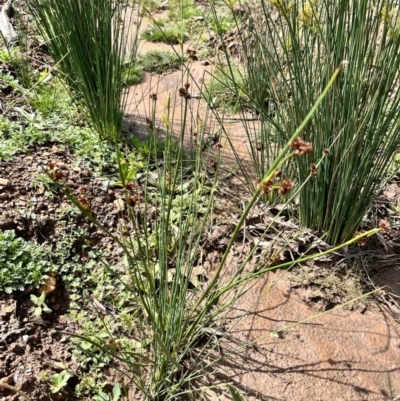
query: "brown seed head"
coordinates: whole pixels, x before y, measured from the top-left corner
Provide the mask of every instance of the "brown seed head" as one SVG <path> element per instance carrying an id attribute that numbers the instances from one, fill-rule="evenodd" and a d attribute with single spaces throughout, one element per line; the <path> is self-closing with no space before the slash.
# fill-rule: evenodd
<path id="1" fill-rule="evenodd" d="M 264 194 L 268 194 L 272 192 L 273 190 L 273 182 L 270 180 L 266 180 L 268 181 L 263 181 L 260 183 L 262 191 Z"/>
<path id="2" fill-rule="evenodd" d="M 310 166 L 310 171 L 312 175 L 316 175 L 318 173 L 318 169 L 316 167 L 315 163 L 311 163 Z"/>
<path id="3" fill-rule="evenodd" d="M 157 95 L 158 94 L 154 93 L 150 95 L 150 99 L 154 101 L 158 100 L 157 99 Z"/>
<path id="4" fill-rule="evenodd" d="M 364 237 L 360 239 L 359 238 L 358 243 L 361 247 L 365 247 L 368 243 L 369 239 L 368 237 Z M 361 231 L 357 231 L 354 236 L 356 237 L 365 233 L 367 231 L 363 230 Z"/>
<path id="5" fill-rule="evenodd" d="M 56 169 L 58 170 L 54 170 L 51 176 L 54 181 L 58 181 L 65 177 L 66 175 L 62 170 Z"/>
<path id="6" fill-rule="evenodd" d="M 140 199 L 138 195 L 132 195 L 134 196 L 130 196 L 130 198 L 129 198 L 131 206 L 137 205 L 136 204 Z"/>
<path id="7" fill-rule="evenodd" d="M 287 195 L 292 190 L 293 186 L 294 186 L 292 181 L 288 178 L 285 178 L 282 182 L 278 190 L 279 195 Z"/>
<path id="8" fill-rule="evenodd" d="M 325 155 L 329 155 L 330 153 L 330 151 L 328 149 L 324 149 L 323 152 Z"/>
<path id="9" fill-rule="evenodd" d="M 55 160 L 51 160 L 53 161 L 48 162 L 48 166 L 50 170 L 52 170 L 56 167 L 57 163 Z"/>
<path id="10" fill-rule="evenodd" d="M 382 219 L 381 221 L 380 219 L 379 226 L 383 232 L 389 233 L 391 231 L 391 227 L 388 221 Z"/>
<path id="11" fill-rule="evenodd" d="M 299 137 L 297 137 L 291 144 L 291 145 L 294 150 L 295 148 L 294 153 L 300 155 L 304 155 L 313 151 L 313 147 L 311 143 L 305 141 Z"/>
<path id="12" fill-rule="evenodd" d="M 277 181 L 281 180 L 282 176 L 282 171 L 278 170 L 279 171 L 276 171 L 274 175 L 276 181 L 277 179 Z"/>

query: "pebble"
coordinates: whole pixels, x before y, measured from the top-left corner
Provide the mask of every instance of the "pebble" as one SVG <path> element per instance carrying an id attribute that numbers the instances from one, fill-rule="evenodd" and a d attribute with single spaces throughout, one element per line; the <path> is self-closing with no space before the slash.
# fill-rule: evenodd
<path id="1" fill-rule="evenodd" d="M 0 186 L 4 186 L 6 187 L 10 186 L 11 183 L 10 180 L 4 178 L 0 178 Z"/>

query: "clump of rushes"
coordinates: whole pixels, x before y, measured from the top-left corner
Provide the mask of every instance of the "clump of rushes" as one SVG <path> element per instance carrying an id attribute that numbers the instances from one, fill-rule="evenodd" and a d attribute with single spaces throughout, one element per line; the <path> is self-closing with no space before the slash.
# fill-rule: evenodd
<path id="1" fill-rule="evenodd" d="M 126 69 L 124 65 L 135 65 L 137 41 L 137 34 L 131 34 L 139 31 L 140 19 L 132 9 L 130 0 L 120 0 L 116 2 L 109 0 L 71 0 L 63 3 L 57 0 L 28 0 L 28 4 L 37 26 L 48 43 L 51 54 L 55 61 L 59 70 L 63 73 L 71 90 L 75 94 L 74 99 L 81 104 L 82 99 L 89 115 L 91 124 L 101 139 L 109 141 L 113 143 L 119 140 L 122 122 L 122 112 L 127 100 L 127 94 L 123 97 L 123 89 L 124 83 L 135 81 L 138 71 L 134 68 Z"/>
<path id="2" fill-rule="evenodd" d="M 299 198 L 301 222 L 306 226 L 327 233 L 327 241 L 333 244 L 340 243 L 353 237 L 383 182 L 400 141 L 400 85 L 400 10 L 397 0 L 366 0 L 362 1 L 332 0 L 295 1 L 285 0 L 268 0 L 251 11 L 252 24 L 235 16 L 237 25 L 244 24 L 245 29 L 239 30 L 245 72 L 244 83 L 231 85 L 237 96 L 246 96 L 249 107 L 259 115 L 265 144 L 274 144 L 260 151 L 250 150 L 257 176 L 272 161 L 275 151 L 280 151 L 293 131 L 304 119 L 304 109 L 309 109 L 340 61 L 347 60 L 346 71 L 338 80 L 333 91 L 325 98 L 320 110 L 307 128 L 307 137 L 314 147 L 313 155 L 294 159 L 287 167 L 302 185 Z M 226 56 L 229 68 L 224 71 L 234 81 L 234 63 Z M 273 103 L 275 112 L 271 115 L 269 106 Z M 246 126 L 250 138 L 252 134 L 250 127 Z"/>
<path id="3" fill-rule="evenodd" d="M 207 335 L 208 330 L 225 318 L 225 313 L 234 300 L 243 293 L 249 280 L 259 277 L 272 269 L 293 267 L 296 263 L 307 261 L 340 249 L 341 245 L 319 254 L 306 255 L 297 260 L 283 263 L 274 255 L 268 258 L 268 263 L 260 262 L 254 270 L 246 271 L 246 264 L 260 245 L 257 243 L 232 276 L 223 277 L 228 256 L 244 222 L 264 189 L 281 191 L 283 195 L 295 189 L 289 178 L 283 178 L 282 168 L 291 158 L 307 158 L 312 148 L 310 143 L 298 139 L 340 72 L 338 68 L 315 105 L 262 179 L 240 218 L 227 245 L 221 261 L 210 280 L 199 283 L 197 270 L 202 252 L 200 245 L 204 238 L 212 215 L 213 197 L 218 185 L 217 170 L 211 183 L 206 179 L 203 169 L 202 149 L 198 149 L 190 163 L 189 181 L 184 179 L 189 166 L 183 155 L 183 146 L 175 146 L 170 135 L 166 137 L 162 162 L 158 159 L 156 178 L 141 179 L 140 184 L 124 179 L 124 172 L 120 171 L 125 191 L 125 214 L 121 217 L 119 234 L 112 233 L 98 222 L 93 216 L 67 187 L 63 187 L 64 192 L 89 219 L 124 251 L 126 262 L 125 274 L 115 278 L 129 294 L 128 308 L 134 315 L 134 332 L 124 333 L 118 321 L 106 326 L 107 338 L 92 334 L 90 338 L 77 336 L 111 357 L 110 366 L 115 367 L 143 393 L 143 400 L 160 401 L 175 400 L 186 395 L 194 395 L 193 399 L 201 399 L 193 385 L 196 378 L 215 373 L 212 369 L 220 340 Z M 185 122 L 192 102 L 184 101 L 181 125 L 181 142 L 185 133 Z M 380 227 L 365 233 L 343 244 L 350 245 L 387 227 L 382 223 Z M 189 87 L 188 83 L 181 88 L 180 94 L 187 101 Z M 218 161 L 210 159 L 211 168 L 218 169 Z M 157 147 L 155 142 L 151 144 L 153 154 L 157 156 Z M 157 197 L 149 188 L 155 184 L 157 188 Z M 153 195 L 154 203 L 150 206 L 149 199 Z M 153 95 L 153 107 L 158 96 Z M 113 298 L 104 300 L 115 304 Z M 197 132 L 200 137 L 205 132 Z"/>

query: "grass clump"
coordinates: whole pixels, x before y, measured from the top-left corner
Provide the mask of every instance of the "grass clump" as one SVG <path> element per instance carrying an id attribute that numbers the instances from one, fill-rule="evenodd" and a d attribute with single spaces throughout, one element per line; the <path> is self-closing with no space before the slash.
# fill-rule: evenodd
<path id="1" fill-rule="evenodd" d="M 138 64 L 147 72 L 160 74 L 177 69 L 183 65 L 185 58 L 174 52 L 170 51 L 153 50 L 148 52 L 144 53 L 138 55 Z"/>
<path id="2" fill-rule="evenodd" d="M 136 85 L 140 83 L 142 81 L 143 77 L 143 69 L 140 65 L 136 64 L 131 64 L 133 65 L 128 65 L 124 66 L 123 72 L 122 75 L 122 83 L 125 85 Z"/>
<path id="3" fill-rule="evenodd" d="M 42 246 L 32 242 L 28 242 L 21 238 L 17 237 L 14 231 L 0 231 L 0 289 L 8 293 L 18 290 L 23 291 L 27 285 L 32 285 L 37 288 L 49 277 L 49 273 L 53 270 L 48 251 Z"/>
<path id="4" fill-rule="evenodd" d="M 169 26 L 161 27 L 157 25 L 153 25 L 149 27 L 149 29 L 142 33 L 142 38 L 150 42 L 163 42 L 172 45 L 179 44 L 185 42 L 188 38 L 187 32 L 182 24 L 177 24 L 173 26 Z"/>
<path id="5" fill-rule="evenodd" d="M 195 17 L 203 16 L 203 12 L 194 4 L 193 0 L 173 0 L 169 2 L 169 10 L 168 15 L 170 19 L 179 20 L 183 21 L 184 20 L 188 20 Z"/>

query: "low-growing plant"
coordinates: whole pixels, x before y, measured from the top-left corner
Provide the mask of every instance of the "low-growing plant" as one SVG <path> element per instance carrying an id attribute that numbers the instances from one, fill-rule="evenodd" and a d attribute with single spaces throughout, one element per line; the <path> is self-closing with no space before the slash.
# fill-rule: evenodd
<path id="1" fill-rule="evenodd" d="M 142 67 L 136 64 L 131 64 L 133 65 L 125 65 L 123 70 L 122 77 L 122 81 L 124 85 L 136 85 L 140 83 L 142 81 L 143 77 L 143 71 Z"/>
<path id="2" fill-rule="evenodd" d="M 54 394 L 59 393 L 62 388 L 66 386 L 68 381 L 72 376 L 68 371 L 64 370 L 59 373 L 53 374 L 49 379 L 50 384 L 51 388 L 51 392 Z"/>
<path id="3" fill-rule="evenodd" d="M 23 238 L 17 237 L 14 231 L 0 231 L 0 290 L 10 293 L 16 290 L 23 291 L 27 285 L 31 285 L 37 288 L 47 279 L 54 268 L 50 260 L 49 252 L 42 246 L 33 242 L 26 242 Z"/>
<path id="4" fill-rule="evenodd" d="M 39 297 L 33 294 L 30 295 L 30 299 L 35 306 L 34 312 L 35 316 L 40 317 L 42 314 L 42 312 L 47 313 L 51 313 L 52 311 L 51 309 L 47 307 L 46 302 L 45 304 L 46 293 L 43 291 Z"/>
<path id="5" fill-rule="evenodd" d="M 144 71 L 159 74 L 171 71 L 180 68 L 185 61 L 185 58 L 174 52 L 170 51 L 152 50 L 138 55 L 138 64 L 142 67 Z"/>
<path id="6" fill-rule="evenodd" d="M 150 42 L 163 42 L 171 45 L 180 44 L 186 41 L 188 37 L 185 27 L 181 24 L 177 24 L 172 26 L 166 26 L 162 27 L 152 24 L 147 30 L 142 33 L 142 38 Z"/>
<path id="7" fill-rule="evenodd" d="M 169 18 L 177 20 L 182 21 L 188 20 L 194 17 L 204 16 L 202 12 L 195 4 L 193 0 L 173 0 L 168 3 L 169 10 L 168 14 Z"/>

